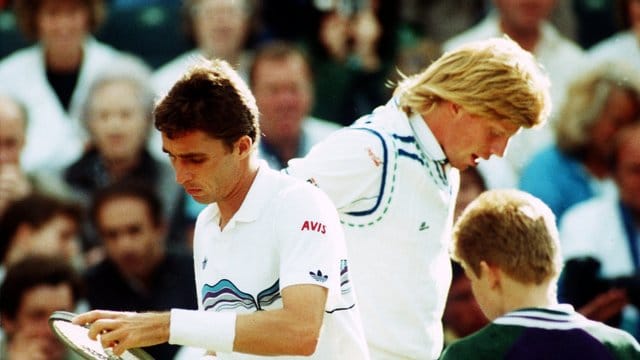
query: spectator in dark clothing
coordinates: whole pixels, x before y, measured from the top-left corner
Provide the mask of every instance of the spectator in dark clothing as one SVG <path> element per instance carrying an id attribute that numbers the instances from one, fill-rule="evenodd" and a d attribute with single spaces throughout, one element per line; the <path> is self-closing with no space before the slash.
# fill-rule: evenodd
<path id="1" fill-rule="evenodd" d="M 193 265 L 191 256 L 181 253 L 167 252 L 165 245 L 166 226 L 162 214 L 162 204 L 151 188 L 136 183 L 120 182 L 107 187 L 97 192 L 90 209 L 90 216 L 105 249 L 106 257 L 103 261 L 88 269 L 85 275 L 87 286 L 87 298 L 91 308 L 124 311 L 164 311 L 173 308 L 196 309 L 197 305 Z M 156 359 L 172 359 L 179 347 L 167 344 L 145 348 Z"/>

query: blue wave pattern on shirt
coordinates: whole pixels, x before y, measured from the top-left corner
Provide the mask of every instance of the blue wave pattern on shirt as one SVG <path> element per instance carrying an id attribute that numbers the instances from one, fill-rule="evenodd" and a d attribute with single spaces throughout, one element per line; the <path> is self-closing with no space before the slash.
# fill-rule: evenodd
<path id="1" fill-rule="evenodd" d="M 272 304 L 276 301 L 281 297 L 279 290 L 279 280 L 277 280 L 272 286 L 262 291 L 258 294 L 257 301 L 259 305 L 259 310 L 261 310 L 265 307 Z"/>
<path id="2" fill-rule="evenodd" d="M 280 298 L 279 285 L 279 279 L 270 287 L 258 293 L 257 300 L 249 293 L 244 292 L 239 289 L 228 279 L 224 279 L 213 285 L 205 284 L 202 288 L 202 300 L 204 310 L 225 311 L 240 308 L 244 308 L 250 310 L 262 310 L 263 307 L 271 304 Z"/>

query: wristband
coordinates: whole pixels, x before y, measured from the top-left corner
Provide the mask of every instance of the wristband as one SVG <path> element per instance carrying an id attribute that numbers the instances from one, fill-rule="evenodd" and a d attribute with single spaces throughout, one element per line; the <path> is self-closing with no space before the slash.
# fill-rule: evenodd
<path id="1" fill-rule="evenodd" d="M 202 311 L 178 309 L 171 309 L 170 324 L 169 344 L 182 345 L 196 347 L 223 353 L 224 352 L 229 353 L 233 352 L 233 345 L 235 337 L 235 332 L 236 312 L 222 312 Z"/>

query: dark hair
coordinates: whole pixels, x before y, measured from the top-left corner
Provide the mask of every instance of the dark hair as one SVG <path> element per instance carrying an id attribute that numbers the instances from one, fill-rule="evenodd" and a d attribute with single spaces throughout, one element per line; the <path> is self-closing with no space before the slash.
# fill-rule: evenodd
<path id="1" fill-rule="evenodd" d="M 173 86 L 165 97 L 159 102 L 154 110 L 156 128 L 170 138 L 178 137 L 188 132 L 199 130 L 213 138 L 222 140 L 229 148 L 241 137 L 246 135 L 250 137 L 255 145 L 259 133 L 258 116 L 258 109 L 253 96 L 245 83 L 225 60 L 207 60 L 203 59 L 195 65 Z"/>
<path id="2" fill-rule="evenodd" d="M 49 256 L 29 255 L 10 266 L 7 270 L 6 276 L 0 288 L 0 313 L 3 318 L 15 319 L 25 293 L 34 288 L 41 285 L 52 285 L 69 284 L 72 290 L 74 304 L 83 296 L 84 289 L 80 276 L 74 268 L 66 260 L 56 257 Z"/>
<path id="3" fill-rule="evenodd" d="M 108 202 L 112 200 L 127 197 L 138 199 L 144 202 L 147 207 L 152 220 L 153 224 L 157 226 L 163 223 L 163 206 L 158 194 L 153 189 L 144 183 L 136 181 L 120 181 L 112 184 L 98 190 L 94 193 L 89 210 L 90 219 L 96 230 L 100 232 L 99 213 L 101 208 Z"/>
<path id="4" fill-rule="evenodd" d="M 303 61 L 306 67 L 308 76 L 312 79 L 313 77 L 312 71 L 307 53 L 302 48 L 297 46 L 293 43 L 281 40 L 274 40 L 265 43 L 258 47 L 255 53 L 249 69 L 249 82 L 252 87 L 255 82 L 255 75 L 256 69 L 262 61 L 281 61 L 293 57 L 300 57 Z"/>
<path id="5" fill-rule="evenodd" d="M 0 220 L 0 262 L 4 262 L 12 241 L 20 225 L 27 224 L 35 228 L 39 228 L 47 223 L 56 216 L 61 215 L 66 216 L 80 224 L 82 216 L 82 209 L 78 204 L 47 195 L 35 193 L 11 203 Z"/>
<path id="6" fill-rule="evenodd" d="M 16 0 L 14 7 L 18 24 L 21 30 L 26 37 L 32 40 L 37 39 L 39 35 L 38 32 L 36 19 L 41 8 L 45 0 Z M 72 0 L 82 6 L 85 6 L 89 14 L 89 32 L 94 33 L 102 24 L 106 17 L 106 8 L 103 0 Z"/>

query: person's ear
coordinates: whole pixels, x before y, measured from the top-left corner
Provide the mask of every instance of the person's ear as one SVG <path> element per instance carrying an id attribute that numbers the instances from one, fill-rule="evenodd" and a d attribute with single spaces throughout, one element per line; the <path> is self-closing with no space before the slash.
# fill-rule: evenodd
<path id="1" fill-rule="evenodd" d="M 462 108 L 461 106 L 453 102 L 449 101 L 447 101 L 447 108 L 453 115 L 457 115 L 461 112 Z"/>
<path id="2" fill-rule="evenodd" d="M 484 261 L 480 261 L 480 270 L 481 276 L 486 276 L 489 285 L 491 289 L 495 289 L 495 288 L 500 286 L 501 282 L 501 275 L 500 270 L 498 267 L 490 265 Z"/>
<path id="3" fill-rule="evenodd" d="M 242 158 L 243 158 L 249 155 L 251 150 L 253 146 L 253 142 L 251 138 L 246 135 L 241 136 L 238 140 L 237 139 L 234 145 L 234 152 L 238 150 L 238 155 Z"/>

